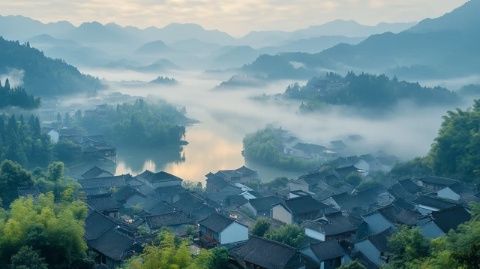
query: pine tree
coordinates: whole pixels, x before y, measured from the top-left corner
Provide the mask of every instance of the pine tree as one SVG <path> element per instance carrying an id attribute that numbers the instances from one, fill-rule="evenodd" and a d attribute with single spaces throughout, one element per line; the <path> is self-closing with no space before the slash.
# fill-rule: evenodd
<path id="1" fill-rule="evenodd" d="M 8 77 L 5 82 L 5 84 L 4 88 L 6 88 L 8 90 L 12 89 L 11 88 L 10 83 Z"/>

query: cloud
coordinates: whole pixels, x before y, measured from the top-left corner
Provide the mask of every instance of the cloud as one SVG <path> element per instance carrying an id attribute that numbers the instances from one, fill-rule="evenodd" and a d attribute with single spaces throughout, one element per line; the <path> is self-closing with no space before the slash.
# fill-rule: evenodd
<path id="1" fill-rule="evenodd" d="M 244 0 L 240 1 L 226 0 L 79 0 L 47 0 L 43 1 L 31 0 L 17 0 L 15 1 L 0 1 L 0 9 L 3 15 L 22 15 L 48 22 L 62 20 L 71 21 L 78 24 L 86 21 L 115 22 L 125 25 L 134 25 L 142 27 L 155 26 L 162 26 L 172 22 L 192 22 L 201 24 L 209 28 L 215 28 L 239 35 L 244 34 L 252 30 L 274 29 L 279 30 L 292 30 L 337 19 L 353 19 L 366 24 L 375 24 L 381 21 L 400 22 L 421 20 L 426 17 L 436 17 L 466 2 L 466 0 L 426 0 L 422 1 L 414 0 L 289 0 Z"/>

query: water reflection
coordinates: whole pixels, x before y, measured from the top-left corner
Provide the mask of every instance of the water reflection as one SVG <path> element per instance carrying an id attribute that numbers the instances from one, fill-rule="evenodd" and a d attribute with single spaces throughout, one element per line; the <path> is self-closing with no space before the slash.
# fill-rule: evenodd
<path id="1" fill-rule="evenodd" d="M 209 172 L 224 169 L 230 169 L 239 167 L 244 164 L 243 156 L 241 155 L 242 145 L 239 141 L 230 140 L 215 133 L 214 130 L 207 129 L 202 125 L 195 125 L 187 128 L 186 140 L 190 143 L 182 149 L 183 151 L 175 156 L 175 152 L 162 151 L 158 151 L 154 154 L 155 158 L 148 157 L 143 151 L 136 154 L 131 150 L 124 150 L 120 149 L 118 153 L 118 161 L 116 169 L 116 174 L 122 174 L 126 173 L 137 174 L 147 169 L 153 171 L 158 171 L 163 170 L 190 181 L 200 182 L 204 182 L 204 176 Z"/>

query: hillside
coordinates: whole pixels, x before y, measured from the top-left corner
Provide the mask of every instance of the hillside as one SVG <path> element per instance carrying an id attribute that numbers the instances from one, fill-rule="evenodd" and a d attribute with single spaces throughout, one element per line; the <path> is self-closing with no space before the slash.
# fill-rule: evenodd
<path id="1" fill-rule="evenodd" d="M 397 75 L 406 78 L 444 78 L 477 74 L 480 67 L 480 55 L 477 45 L 480 41 L 480 18 L 478 14 L 480 7 L 480 1 L 475 0 L 469 2 L 453 11 L 439 18 L 425 20 L 410 29 L 397 34 L 387 33 L 372 36 L 357 45 L 351 45 L 341 44 L 316 54 L 282 54 L 284 65 L 274 67 L 276 75 L 281 70 L 284 77 L 292 77 L 288 71 L 290 62 L 295 62 L 303 64 L 307 70 L 314 71 L 321 69 L 335 70 L 341 72 L 356 70 Z M 269 75 L 269 65 L 262 62 L 258 58 L 255 62 L 248 66 L 243 70 L 258 70 Z"/>
<path id="2" fill-rule="evenodd" d="M 285 97 L 302 101 L 302 110 L 314 110 L 325 105 L 339 105 L 358 108 L 364 110 L 380 110 L 385 111 L 390 109 L 402 102 L 410 102 L 414 104 L 422 106 L 437 105 L 454 104 L 459 101 L 458 96 L 454 93 L 440 87 L 432 88 L 423 87 L 416 83 L 411 83 L 395 79 L 390 79 L 384 75 L 379 76 L 366 74 L 357 75 L 353 73 L 349 73 L 345 76 L 341 76 L 333 73 L 329 73 L 324 77 L 311 78 L 305 86 L 301 86 L 297 84 L 288 87 L 284 95 Z"/>
<path id="3" fill-rule="evenodd" d="M 23 45 L 18 42 L 8 41 L 0 37 L 0 59 L 3 59 L 0 63 L 0 74 L 4 74 L 14 70 L 19 70 L 23 71 L 23 86 L 28 92 L 37 96 L 59 95 L 74 94 L 82 92 L 94 92 L 102 87 L 100 81 L 93 77 L 80 73 L 78 69 L 68 64 L 61 60 L 55 60 L 47 57 L 39 50 L 31 48 L 29 44 Z"/>

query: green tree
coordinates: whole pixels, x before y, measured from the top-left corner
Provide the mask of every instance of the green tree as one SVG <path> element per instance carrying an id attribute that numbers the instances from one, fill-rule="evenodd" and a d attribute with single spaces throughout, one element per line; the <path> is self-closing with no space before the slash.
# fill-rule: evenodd
<path id="1" fill-rule="evenodd" d="M 265 218 L 259 218 L 252 229 L 251 233 L 254 235 L 262 237 L 265 235 L 270 228 L 271 224 L 269 220 Z"/>
<path id="2" fill-rule="evenodd" d="M 389 248 L 391 254 L 391 258 L 388 265 L 392 268 L 413 268 L 411 263 L 417 263 L 422 259 L 428 256 L 430 252 L 430 245 L 429 241 L 422 236 L 420 232 L 417 228 L 401 227 L 397 232 L 390 237 L 388 242 Z"/>
<path id="3" fill-rule="evenodd" d="M 303 229 L 296 225 L 285 225 L 276 229 L 272 229 L 265 234 L 265 237 L 268 239 L 280 242 L 288 245 L 294 247 L 299 247 L 303 243 L 305 239 L 305 235 Z"/>
<path id="4" fill-rule="evenodd" d="M 48 269 L 48 265 L 45 263 L 45 259 L 40 256 L 37 251 L 33 250 L 31 246 L 23 246 L 11 259 L 11 269 Z"/>
<path id="5" fill-rule="evenodd" d="M 68 202 L 64 201 L 56 203 L 53 193 L 42 194 L 37 198 L 27 197 L 23 197 L 16 200 L 10 205 L 10 210 L 6 212 L 0 221 L 0 268 L 5 268 L 10 262 L 10 257 L 18 253 L 22 247 L 27 246 L 38 252 L 38 253 L 45 261 L 49 268 L 59 269 L 76 268 L 85 263 L 87 247 L 84 237 L 84 221 L 86 217 L 87 211 L 85 204 L 79 201 Z"/>
<path id="6" fill-rule="evenodd" d="M 167 231 L 162 231 L 159 236 L 159 241 L 151 245 L 146 246 L 141 254 L 132 258 L 125 263 L 124 268 L 127 269 L 204 269 L 211 269 L 209 267 L 212 263 L 212 252 L 205 250 L 201 250 L 197 256 L 192 255 L 188 246 L 188 242 L 184 240 L 177 241 L 174 235 Z"/>
<path id="7" fill-rule="evenodd" d="M 466 181 L 480 182 L 480 151 L 478 150 L 480 147 L 480 100 L 476 100 L 472 108 L 464 111 L 459 109 L 455 111 L 449 111 L 444 119 L 438 135 L 430 151 L 429 156 L 434 172 L 439 175 L 447 176 L 458 177 Z"/>
<path id="8" fill-rule="evenodd" d="M 5 205 L 9 205 L 17 196 L 17 188 L 22 187 L 28 186 L 33 184 L 32 178 L 30 173 L 22 168 L 19 164 L 8 160 L 1 163 L 0 168 L 0 197 Z"/>
<path id="9" fill-rule="evenodd" d="M 228 267 L 229 257 L 227 248 L 219 247 L 211 250 L 211 260 L 209 264 L 208 269 L 224 269 Z"/>

